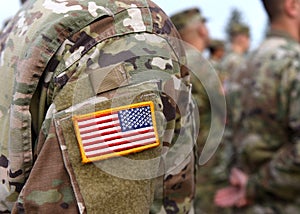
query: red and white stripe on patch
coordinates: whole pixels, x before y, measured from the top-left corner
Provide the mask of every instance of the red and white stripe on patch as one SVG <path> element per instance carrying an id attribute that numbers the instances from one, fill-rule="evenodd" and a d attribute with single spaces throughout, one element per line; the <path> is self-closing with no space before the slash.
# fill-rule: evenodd
<path id="1" fill-rule="evenodd" d="M 143 102 L 125 106 L 103 110 L 87 114 L 81 115 L 73 116 L 73 122 L 78 142 L 83 163 L 87 163 L 109 158 L 128 154 L 138 152 L 155 147 L 159 146 L 159 140 L 157 132 L 154 111 L 154 107 L 153 103 L 149 101 L 150 102 Z"/>

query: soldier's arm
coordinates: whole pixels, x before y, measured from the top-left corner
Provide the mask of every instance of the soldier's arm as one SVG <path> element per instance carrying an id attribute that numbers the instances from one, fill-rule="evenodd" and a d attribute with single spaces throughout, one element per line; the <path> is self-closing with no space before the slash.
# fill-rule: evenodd
<path id="1" fill-rule="evenodd" d="M 263 197 L 266 193 L 270 193 L 276 195 L 280 198 L 287 199 L 293 199 L 295 195 L 299 192 L 300 188 L 299 182 L 300 172 L 299 162 L 300 158 L 300 141 L 299 140 L 292 146 L 287 146 L 281 149 L 272 161 L 262 167 L 260 171 L 249 179 L 247 190 L 249 198 L 258 198 Z"/>

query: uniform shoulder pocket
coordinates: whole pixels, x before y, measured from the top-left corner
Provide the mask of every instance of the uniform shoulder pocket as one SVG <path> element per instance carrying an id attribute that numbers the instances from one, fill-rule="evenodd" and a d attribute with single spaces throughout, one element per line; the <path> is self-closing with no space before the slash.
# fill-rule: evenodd
<path id="1" fill-rule="evenodd" d="M 68 95 L 64 96 L 65 91 L 57 96 L 55 102 L 57 112 L 54 116 L 55 127 L 63 157 L 65 166 L 69 174 L 77 200 L 88 212 L 99 212 L 103 213 L 112 212 L 143 213 L 148 212 L 153 196 L 154 185 L 158 172 L 162 145 L 163 125 L 164 117 L 162 111 L 162 103 L 158 89 L 158 82 L 150 81 L 124 86 L 110 90 L 106 85 L 105 91 L 97 86 L 93 85 L 88 77 L 82 79 L 71 87 L 72 97 Z M 137 203 L 141 206 L 127 206 Z M 126 196 L 131 194 L 133 197 Z"/>

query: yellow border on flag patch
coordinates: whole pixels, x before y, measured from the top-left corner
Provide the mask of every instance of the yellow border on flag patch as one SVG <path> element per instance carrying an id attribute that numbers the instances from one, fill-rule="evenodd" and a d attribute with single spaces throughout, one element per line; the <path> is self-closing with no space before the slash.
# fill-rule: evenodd
<path id="1" fill-rule="evenodd" d="M 138 152 L 159 146 L 159 139 L 157 130 L 157 126 L 154 113 L 155 109 L 154 110 L 154 105 L 152 101 L 148 101 L 146 102 L 142 102 L 124 106 L 122 106 L 114 108 L 102 110 L 82 115 L 74 115 L 72 118 L 73 123 L 77 140 L 79 145 L 80 152 L 82 159 L 82 163 L 85 163 L 84 164 L 97 161 L 114 157 L 127 155 L 129 154 Z M 85 153 L 83 144 L 78 123 L 78 120 L 80 120 L 94 117 L 109 113 L 113 113 L 121 110 L 125 110 L 133 108 L 142 107 L 144 106 L 150 106 L 152 122 L 153 124 L 154 133 L 156 140 L 155 142 L 147 145 L 141 146 L 138 147 L 117 152 L 112 151 L 111 153 L 88 158 Z"/>

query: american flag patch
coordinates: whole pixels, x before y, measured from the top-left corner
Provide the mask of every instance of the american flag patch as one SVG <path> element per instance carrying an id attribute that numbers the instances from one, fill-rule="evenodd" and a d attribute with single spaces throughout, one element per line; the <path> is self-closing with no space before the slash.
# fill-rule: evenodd
<path id="1" fill-rule="evenodd" d="M 83 115 L 73 116 L 73 121 L 83 163 L 87 163 L 122 155 L 125 155 L 141 151 L 158 146 L 159 144 L 159 140 L 156 128 L 156 125 L 154 113 L 154 106 L 152 102 L 144 102 L 126 106 L 122 106 L 117 108 L 108 109 Z"/>

